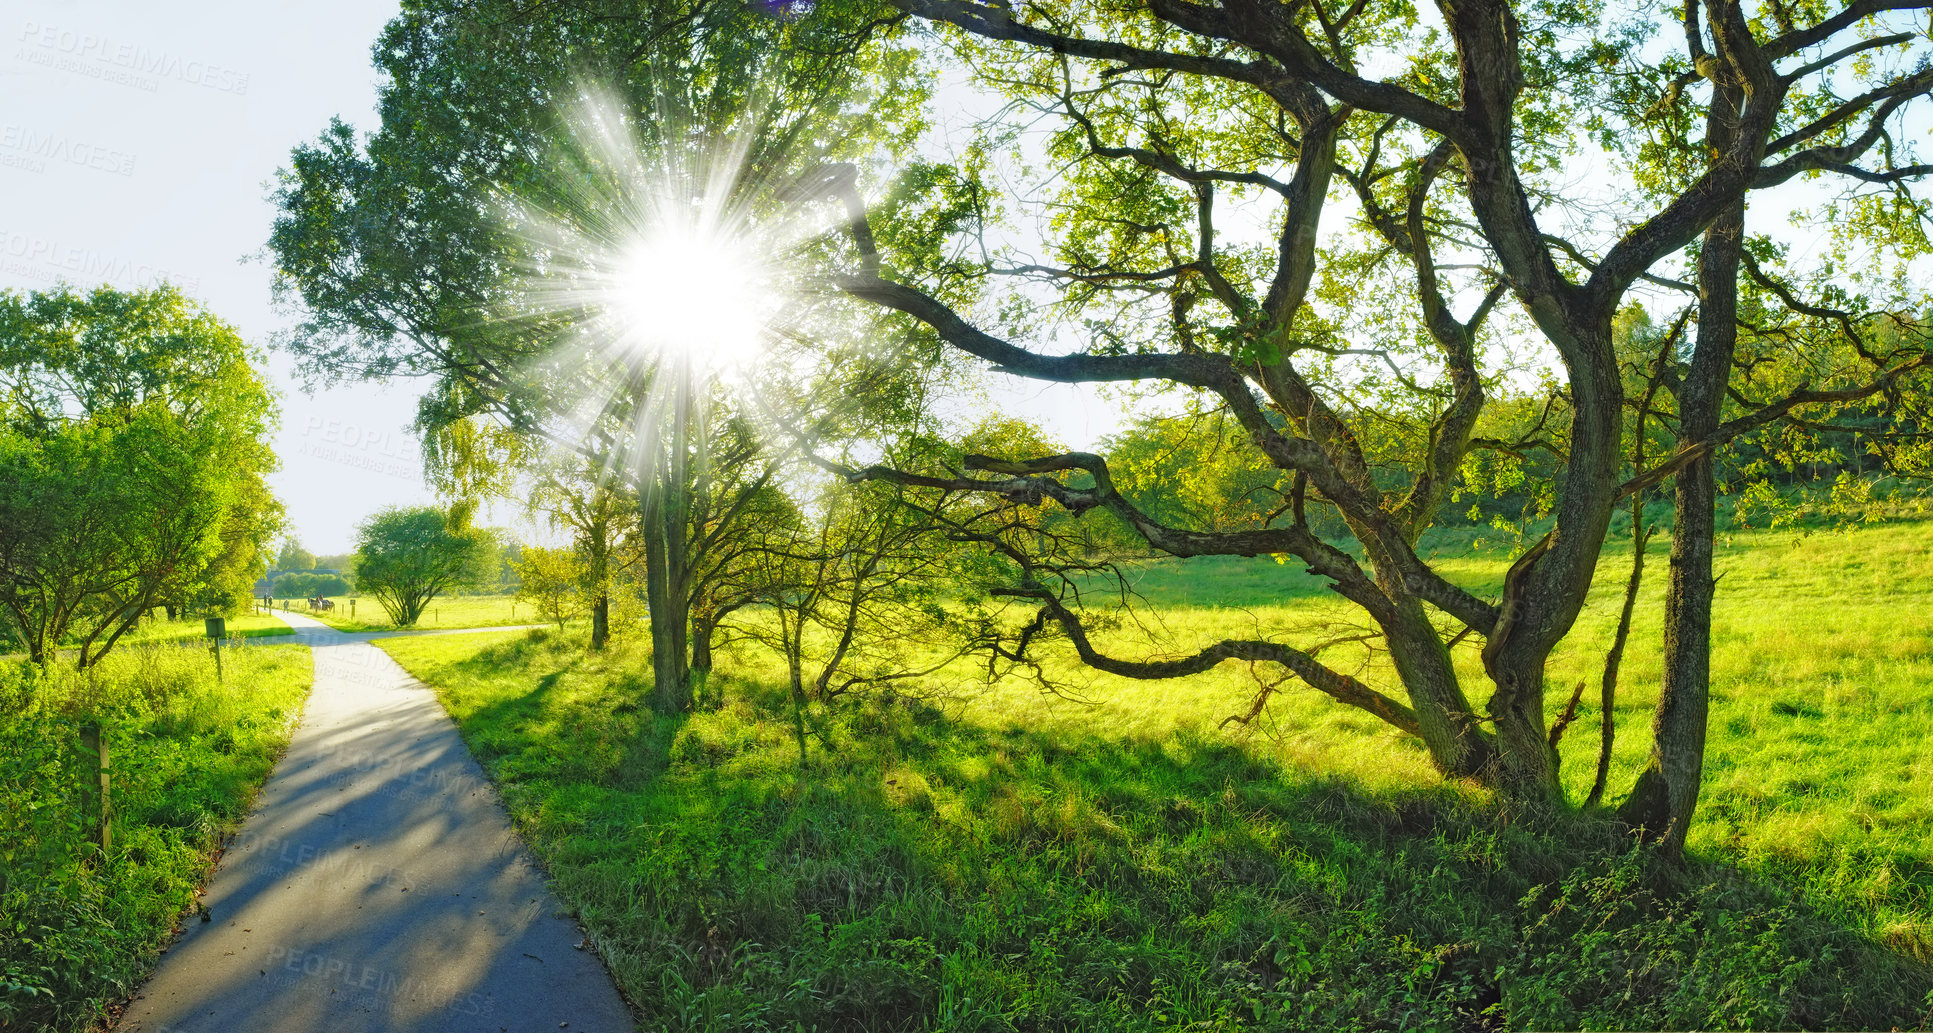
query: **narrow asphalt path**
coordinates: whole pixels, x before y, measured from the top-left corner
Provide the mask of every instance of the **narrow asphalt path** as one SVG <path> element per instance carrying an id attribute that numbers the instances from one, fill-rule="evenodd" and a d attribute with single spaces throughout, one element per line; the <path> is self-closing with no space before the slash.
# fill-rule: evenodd
<path id="1" fill-rule="evenodd" d="M 312 650 L 316 679 L 302 722 L 237 838 L 229 846 L 204 896 L 206 921 L 193 916 L 115 1028 L 126 1033 L 528 1033 L 534 1031 L 629 1033 L 634 1023 L 597 956 L 575 947 L 583 934 L 562 914 L 493 791 L 432 693 L 368 640 L 382 635 L 342 633 L 306 617 L 278 611 Z"/>

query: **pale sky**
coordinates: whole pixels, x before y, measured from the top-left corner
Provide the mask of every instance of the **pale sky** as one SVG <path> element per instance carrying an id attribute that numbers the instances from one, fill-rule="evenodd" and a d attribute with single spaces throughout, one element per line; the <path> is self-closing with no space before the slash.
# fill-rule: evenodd
<path id="1" fill-rule="evenodd" d="M 371 43 L 398 8 L 394 0 L 252 0 L 6 0 L 0 15 L 0 287 L 45 290 L 62 279 L 82 289 L 104 282 L 127 289 L 171 280 L 260 347 L 289 317 L 270 310 L 270 267 L 259 258 L 272 218 L 268 184 L 294 144 L 316 135 L 334 114 L 370 125 L 376 79 L 369 60 Z M 416 444 L 408 431 L 418 388 L 366 385 L 307 396 L 295 385 L 285 356 L 269 359 L 270 378 L 283 396 L 281 429 L 275 441 L 284 469 L 271 479 L 298 536 L 315 552 L 348 551 L 356 522 L 378 506 L 427 500 Z"/>
<path id="2" fill-rule="evenodd" d="M 376 126 L 371 45 L 399 6 L 392 0 L 4 0 L 0 12 L 0 288 L 46 290 L 63 280 L 83 290 L 105 282 L 125 289 L 172 281 L 261 347 L 294 316 L 271 308 L 269 264 L 261 256 L 274 213 L 266 195 L 292 147 L 317 135 L 335 114 L 366 130 Z M 409 429 L 421 383 L 363 384 L 306 394 L 294 380 L 287 356 L 270 354 L 268 375 L 282 396 L 281 428 L 274 443 L 284 466 L 271 482 L 287 507 L 291 532 L 317 554 L 349 551 L 357 522 L 378 507 L 431 500 L 420 469 L 420 447 Z M 996 393 L 1007 406 L 1041 421 L 1070 445 L 1085 446 L 1112 428 L 1111 407 L 1084 400 L 1074 388 L 1015 384 Z"/>

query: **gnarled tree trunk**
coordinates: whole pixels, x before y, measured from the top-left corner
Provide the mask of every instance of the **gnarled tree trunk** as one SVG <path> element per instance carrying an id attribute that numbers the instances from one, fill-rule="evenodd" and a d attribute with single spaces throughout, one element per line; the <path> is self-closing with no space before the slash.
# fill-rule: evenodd
<path id="1" fill-rule="evenodd" d="M 1708 452 L 1683 466 L 1675 475 L 1674 519 L 1666 598 L 1663 677 L 1653 723 L 1653 744 L 1650 757 L 1618 814 L 1622 821 L 1658 837 L 1667 853 L 1681 852 L 1699 794 L 1708 718 L 1711 609 L 1715 593 L 1713 573 L 1716 489 L 1713 460 Z M 1736 348 L 1738 275 L 1743 243 L 1744 204 L 1731 206 L 1707 232 L 1698 268 L 1700 295 L 1697 341 L 1689 371 L 1678 392 L 1680 446 L 1705 439 L 1717 430 Z"/>

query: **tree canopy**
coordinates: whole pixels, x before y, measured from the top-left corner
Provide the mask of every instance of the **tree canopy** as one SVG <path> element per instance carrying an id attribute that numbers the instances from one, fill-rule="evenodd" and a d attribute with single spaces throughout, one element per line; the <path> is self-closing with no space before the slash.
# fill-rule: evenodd
<path id="1" fill-rule="evenodd" d="M 285 538 L 274 560 L 274 569 L 281 571 L 303 571 L 315 569 L 318 565 L 317 558 L 300 544 L 294 537 Z"/>
<path id="2" fill-rule="evenodd" d="M 728 0 L 674 6 L 636 0 L 544 6 L 502 0 L 413 4 L 386 29 L 375 53 L 382 72 L 381 127 L 364 141 L 340 121 L 294 154 L 276 197 L 279 213 L 270 241 L 281 289 L 299 295 L 307 316 L 286 341 L 311 377 L 417 374 L 437 379 L 419 415 L 432 463 L 452 461 L 481 440 L 455 429 L 474 418 L 577 452 L 639 496 L 657 658 L 660 690 L 677 700 L 703 638 L 690 632 L 688 605 L 713 563 L 703 556 L 770 475 L 762 448 L 741 449 L 742 413 L 709 393 L 676 412 L 656 403 L 673 377 L 631 353 L 579 347 L 593 312 L 532 310 L 521 302 L 532 278 L 551 278 L 578 259 L 531 235 L 538 220 L 607 229 L 636 206 L 637 178 L 627 165 L 686 173 L 721 192 L 708 205 L 780 205 L 788 178 L 814 162 L 900 148 L 923 95 L 911 49 L 870 47 L 882 23 L 863 5 L 818 5 L 802 18 Z M 585 109 L 590 94 L 615 97 L 601 116 Z M 696 454 L 712 446 L 706 426 L 724 439 L 709 459 Z M 706 154 L 730 160 L 722 170 L 703 167 Z M 624 140 L 618 164 L 606 139 Z"/>
<path id="3" fill-rule="evenodd" d="M 359 524 L 355 570 L 358 591 L 376 597 L 396 626 L 413 626 L 429 603 L 441 594 L 476 583 L 492 573 L 487 567 L 494 554 L 489 534 L 479 528 L 451 526 L 448 514 L 432 506 L 386 508 Z"/>
<path id="4" fill-rule="evenodd" d="M 278 465 L 267 438 L 277 407 L 237 332 L 168 287 L 130 293 L 102 287 L 89 294 L 0 292 L 0 611 L 35 661 L 45 664 L 66 644 L 76 645 L 78 666 L 87 667 L 104 655 L 152 608 L 229 614 L 248 597 L 282 517 L 264 478 Z"/>

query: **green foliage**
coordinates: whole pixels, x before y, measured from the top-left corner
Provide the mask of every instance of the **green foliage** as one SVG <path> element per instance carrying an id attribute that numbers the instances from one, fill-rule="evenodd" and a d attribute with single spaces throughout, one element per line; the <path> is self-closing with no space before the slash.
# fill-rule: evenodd
<path id="1" fill-rule="evenodd" d="M 1791 901 L 1715 871 L 1677 875 L 1639 852 L 1593 861 L 1570 872 L 1559 882 L 1535 886 L 1523 898 L 1519 949 L 1502 969 L 1503 1011 L 1526 1028 L 1559 1029 L 1649 1028 L 1662 1029 L 1839 1028 L 1916 1020 L 1912 990 L 1925 978 L 1901 961 L 1876 957 L 1871 944 L 1821 925 L 1819 917 Z M 1848 965 L 1876 965 L 1879 977 L 1847 982 Z"/>
<path id="2" fill-rule="evenodd" d="M 274 563 L 274 568 L 279 571 L 302 571 L 311 570 L 318 566 L 317 558 L 292 537 L 285 539 Z"/>
<path id="3" fill-rule="evenodd" d="M 577 456 L 545 453 L 531 467 L 533 486 L 526 499 L 532 515 L 542 514 L 555 529 L 570 531 L 575 560 L 579 563 L 572 585 L 573 594 L 580 594 L 594 608 L 600 598 L 607 599 L 622 575 L 635 572 L 643 553 L 638 498 L 615 483 L 609 472 L 596 467 Z M 562 557 L 547 557 L 541 564 L 556 575 L 540 591 L 553 594 L 565 590 L 566 570 L 559 569 Z M 513 568 L 520 581 L 519 596 L 529 584 L 520 558 Z M 557 621 L 565 619 L 559 607 L 551 607 Z"/>
<path id="4" fill-rule="evenodd" d="M 588 75 L 620 96 L 647 148 L 686 147 L 692 137 L 737 139 L 746 145 L 744 187 L 769 188 L 822 160 L 873 159 L 873 147 L 900 154 L 919 130 L 925 88 L 911 48 L 880 50 L 865 45 L 885 28 L 870 3 L 819 2 L 797 17 L 773 17 L 756 4 L 706 2 L 679 8 L 640 0 L 533 6 L 512 0 L 435 0 L 411 6 L 386 26 L 376 46 L 382 124 L 364 139 L 339 119 L 292 153 L 276 196 L 277 218 L 269 243 L 281 288 L 298 294 L 308 315 L 291 336 L 291 349 L 310 374 L 356 370 L 371 374 L 407 369 L 439 375 L 444 383 L 425 400 L 421 424 L 432 431 L 485 410 L 546 414 L 553 386 L 541 376 L 505 378 L 546 342 L 523 327 L 507 327 L 476 299 L 515 276 L 496 200 L 541 189 L 558 166 L 557 129 Z M 498 371 L 480 379 L 478 358 Z M 673 161 L 682 168 L 695 157 L 679 151 Z"/>
<path id="5" fill-rule="evenodd" d="M 45 675 L 16 658 L 0 658 L 0 809 L 7 831 L 0 843 L 0 1027 L 77 1033 L 97 1028 L 106 1008 L 137 988 L 209 870 L 209 853 L 245 814 L 254 791 L 268 775 L 297 720 L 312 677 L 306 647 L 258 644 L 228 652 L 225 684 L 219 684 L 207 650 L 154 643 L 124 649 L 82 674 L 60 669 Z M 88 839 L 81 787 L 89 772 L 79 748 L 77 726 L 85 720 L 104 723 L 112 757 L 115 846 L 106 857 Z"/>
<path id="6" fill-rule="evenodd" d="M 599 586 L 587 584 L 588 568 L 574 550 L 525 547 L 515 568 L 520 580 L 517 598 L 531 602 L 539 614 L 562 628 L 566 621 L 584 612 L 584 593 Z"/>
<path id="7" fill-rule="evenodd" d="M 682 639 L 687 614 L 725 609 L 711 588 L 734 523 L 770 475 L 763 443 L 729 429 L 737 417 L 725 392 L 698 400 L 699 418 L 673 422 L 710 454 L 673 483 L 668 471 L 688 468 L 676 434 L 643 433 L 640 418 L 667 417 L 665 388 L 629 349 L 605 362 L 572 334 L 598 315 L 570 271 L 606 266 L 631 235 L 662 230 L 645 199 L 660 179 L 681 180 L 731 227 L 743 219 L 791 218 L 819 199 L 796 197 L 792 185 L 827 162 L 870 162 L 903 157 L 922 127 L 926 80 L 918 74 L 919 49 L 891 42 L 898 23 L 869 2 L 817 3 L 777 12 L 759 4 L 704 2 L 681 6 L 626 0 L 535 6 L 515 0 L 413 3 L 386 27 L 377 44 L 381 124 L 362 137 L 339 119 L 293 153 L 276 195 L 277 219 L 270 241 L 281 289 L 299 296 L 308 316 L 290 335 L 291 350 L 308 375 L 382 375 L 405 369 L 437 378 L 418 412 L 433 481 L 461 515 L 480 495 L 501 492 L 543 424 L 597 425 L 574 446 L 618 496 L 657 498 L 670 516 L 644 528 L 670 559 L 657 565 L 653 633 Z M 605 579 L 622 530 L 602 518 L 576 527 L 594 580 Z M 565 222 L 581 231 L 577 247 L 551 248 L 539 228 Z M 574 298 L 559 312 L 532 299 L 560 288 Z M 582 101 L 591 93 L 608 100 L 597 117 L 584 117 Z M 647 484 L 618 482 L 647 468 L 666 475 Z M 797 250 L 822 254 L 838 244 L 812 240 Z M 641 453 L 661 440 L 663 455 Z"/>
<path id="8" fill-rule="evenodd" d="M 145 611 L 156 606 L 231 614 L 245 602 L 282 514 L 264 479 L 278 464 L 266 441 L 276 406 L 237 333 L 169 287 L 127 294 L 103 287 L 91 293 L 0 294 L 0 616 L 36 662 L 52 662 L 55 650 L 70 640 L 79 645 L 77 665 L 85 667 L 102 657 Z"/>
<path id="9" fill-rule="evenodd" d="M 348 582 L 340 575 L 295 573 L 281 575 L 275 579 L 272 586 L 273 597 L 280 599 L 304 599 L 345 595 L 349 590 Z"/>
<path id="10" fill-rule="evenodd" d="M 479 583 L 491 573 L 494 552 L 492 535 L 480 529 L 452 527 L 446 513 L 433 507 L 389 507 L 369 517 L 359 526 L 355 574 L 358 590 L 376 598 L 399 628 L 414 625 L 427 605 L 439 595 L 451 589 Z"/>

